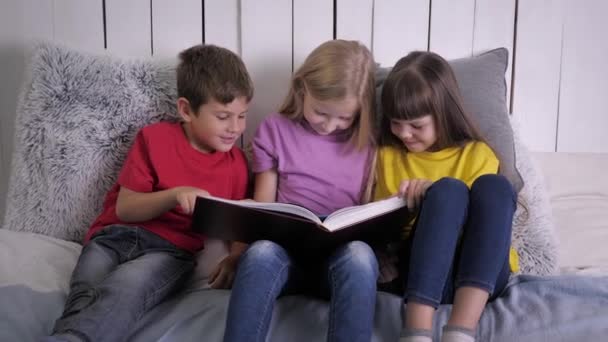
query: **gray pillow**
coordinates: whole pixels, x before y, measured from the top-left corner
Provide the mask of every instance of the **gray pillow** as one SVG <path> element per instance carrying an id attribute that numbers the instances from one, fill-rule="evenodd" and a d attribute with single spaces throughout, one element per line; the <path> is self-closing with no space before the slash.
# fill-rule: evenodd
<path id="1" fill-rule="evenodd" d="M 170 65 L 156 65 L 146 60 L 123 60 L 106 56 L 96 56 L 49 44 L 41 44 L 36 50 L 28 71 L 31 77 L 22 92 L 16 120 L 16 143 L 12 162 L 6 213 L 3 227 L 10 230 L 39 233 L 65 240 L 80 242 L 88 228 L 101 210 L 105 194 L 115 181 L 126 154 L 138 130 L 147 124 L 164 120 L 177 120 L 175 105 L 176 92 L 174 67 Z"/>
<path id="2" fill-rule="evenodd" d="M 455 59 L 449 61 L 455 73 L 464 102 L 465 108 L 473 117 L 482 133 L 501 161 L 500 173 L 510 180 L 517 192 L 523 187 L 523 180 L 516 167 L 516 157 L 514 148 L 513 131 L 509 121 L 509 115 L 506 103 L 506 85 L 505 74 L 508 64 L 508 50 L 504 48 L 498 48 L 470 58 Z M 378 113 L 381 113 L 380 98 L 383 83 L 392 68 L 377 68 L 376 77 Z"/>

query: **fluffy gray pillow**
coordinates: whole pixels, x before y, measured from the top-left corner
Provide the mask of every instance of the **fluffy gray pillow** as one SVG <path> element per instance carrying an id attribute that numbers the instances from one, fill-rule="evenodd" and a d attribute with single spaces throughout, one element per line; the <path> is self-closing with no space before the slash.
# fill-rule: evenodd
<path id="1" fill-rule="evenodd" d="M 148 61 L 124 61 L 108 57 L 88 55 L 59 46 L 44 44 L 37 47 L 28 72 L 31 76 L 22 93 L 16 119 L 16 141 L 4 225 L 5 229 L 39 233 L 66 240 L 81 242 L 85 232 L 101 210 L 105 194 L 115 181 L 119 170 L 136 133 L 144 125 L 162 120 L 175 120 L 175 72 L 172 66 L 155 65 Z"/>
<path id="2" fill-rule="evenodd" d="M 509 179 L 518 192 L 523 186 L 523 181 L 516 167 L 516 160 L 512 128 L 509 122 L 509 116 L 506 101 L 506 85 L 505 74 L 508 64 L 508 50 L 504 48 L 498 48 L 470 58 L 457 59 L 449 61 L 455 73 L 464 102 L 465 108 L 474 117 L 482 133 L 501 161 L 500 173 Z M 377 68 L 376 76 L 378 110 L 381 114 L 380 103 L 380 97 L 383 83 L 392 68 Z"/>

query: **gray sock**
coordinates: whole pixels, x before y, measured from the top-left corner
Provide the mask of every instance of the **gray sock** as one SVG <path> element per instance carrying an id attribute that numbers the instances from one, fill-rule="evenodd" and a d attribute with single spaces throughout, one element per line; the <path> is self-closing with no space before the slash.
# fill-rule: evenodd
<path id="1" fill-rule="evenodd" d="M 441 342 L 475 342 L 475 331 L 467 328 L 455 326 L 450 326 L 446 325 L 443 329 L 443 333 L 442 335 Z"/>
<path id="2" fill-rule="evenodd" d="M 432 331 L 424 329 L 404 329 L 398 342 L 432 342 Z"/>

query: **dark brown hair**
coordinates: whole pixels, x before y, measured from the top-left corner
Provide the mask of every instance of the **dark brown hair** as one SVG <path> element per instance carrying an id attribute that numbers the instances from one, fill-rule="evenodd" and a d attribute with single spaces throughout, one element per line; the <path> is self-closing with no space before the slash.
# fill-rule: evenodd
<path id="1" fill-rule="evenodd" d="M 402 142 L 393 135 L 390 128 L 391 120 L 412 120 L 429 114 L 434 118 L 437 140 L 432 149 L 439 150 L 454 146 L 460 146 L 470 141 L 484 141 L 475 125 L 463 108 L 463 102 L 453 70 L 445 59 L 433 52 L 414 51 L 399 60 L 389 74 L 384 84 L 381 96 L 382 115 L 381 120 L 381 131 L 380 144 L 389 145 L 405 148 Z"/>
<path id="2" fill-rule="evenodd" d="M 375 64 L 371 53 L 368 48 L 359 42 L 338 39 L 325 42 L 313 50 L 294 74 L 288 94 L 279 110 L 280 113 L 294 120 L 300 120 L 303 116 L 303 103 L 306 90 L 314 98 L 320 100 L 341 100 L 352 95 L 358 100 L 359 108 L 355 119 L 351 127 L 351 140 L 359 149 L 373 142 L 373 135 L 372 131 L 375 115 L 375 80 L 374 76 Z"/>
<path id="3" fill-rule="evenodd" d="M 245 96 L 249 102 L 253 96 L 254 87 L 249 74 L 243 62 L 239 56 L 227 49 L 212 45 L 195 45 L 179 53 L 179 63 L 177 67 L 177 91 L 178 97 L 182 97 L 188 100 L 193 111 L 198 112 L 199 107 L 212 99 L 224 104 L 230 103 L 237 97 Z"/>

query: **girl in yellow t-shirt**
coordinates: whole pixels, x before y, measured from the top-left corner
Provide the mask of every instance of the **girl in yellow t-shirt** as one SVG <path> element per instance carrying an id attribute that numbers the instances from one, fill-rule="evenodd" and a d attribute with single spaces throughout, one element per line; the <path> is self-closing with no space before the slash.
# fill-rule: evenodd
<path id="1" fill-rule="evenodd" d="M 441 304 L 450 302 L 453 306 L 449 320 L 442 333 L 442 341 L 474 341 L 476 328 L 486 303 L 494 299 L 504 288 L 511 272 L 517 270 L 517 254 L 510 250 L 512 220 L 516 205 L 516 194 L 508 180 L 498 174 L 499 161 L 490 147 L 486 144 L 463 108 L 462 101 L 454 74 L 448 63 L 439 55 L 429 52 L 412 52 L 397 62 L 385 81 L 381 98 L 383 117 L 377 168 L 377 181 L 373 198 L 377 200 L 397 194 L 405 198 L 409 208 L 418 214 L 412 226 L 407 228 L 397 254 L 400 275 L 397 281 L 404 285 L 404 329 L 400 341 L 431 342 L 434 310 Z"/>

